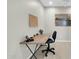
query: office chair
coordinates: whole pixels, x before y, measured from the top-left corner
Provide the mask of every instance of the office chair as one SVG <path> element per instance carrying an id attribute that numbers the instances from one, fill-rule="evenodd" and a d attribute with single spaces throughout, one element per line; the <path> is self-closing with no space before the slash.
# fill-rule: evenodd
<path id="1" fill-rule="evenodd" d="M 48 52 L 52 52 L 55 56 L 55 52 L 51 50 L 55 50 L 55 48 L 50 48 L 50 43 L 54 43 L 56 38 L 57 32 L 55 30 L 53 34 L 52 33 L 52 38 L 48 38 L 48 40 L 46 42 L 48 45 L 47 49 L 43 50 L 42 49 L 42 53 L 46 51 L 45 56 L 47 56 Z M 52 41 L 52 39 L 53 39 L 53 40 Z"/>

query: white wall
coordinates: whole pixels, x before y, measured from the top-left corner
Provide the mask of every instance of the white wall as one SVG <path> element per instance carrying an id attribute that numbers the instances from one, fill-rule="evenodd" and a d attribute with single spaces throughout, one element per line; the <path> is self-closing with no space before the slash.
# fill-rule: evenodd
<path id="1" fill-rule="evenodd" d="M 68 26 L 66 27 L 62 26 L 64 27 L 60 26 L 55 26 L 55 14 L 61 14 L 59 13 L 66 14 L 64 13 L 70 14 L 70 8 L 46 8 L 45 10 L 45 14 L 46 18 L 45 16 L 46 28 L 46 32 L 49 33 L 53 33 L 54 30 L 56 30 L 58 34 L 57 35 L 57 40 L 62 40 L 60 41 L 66 40 L 70 40 L 71 38 L 71 29 L 70 28 L 72 27 Z"/>
<path id="2" fill-rule="evenodd" d="M 43 19 L 44 11 L 44 10 L 40 3 L 39 4 L 37 0 L 8 0 L 8 21 L 7 19 L 8 25 L 8 36 L 7 41 L 8 45 L 7 50 L 8 48 L 8 59 L 30 59 L 28 58 L 31 53 L 29 51 L 26 47 L 27 46 L 21 45 L 18 43 L 20 42 L 24 39 L 23 38 L 26 34 L 30 36 L 37 32 L 39 32 L 37 31 L 41 28 L 44 28 L 44 24 L 43 26 L 44 22 L 43 21 L 44 17 Z M 28 20 L 29 16 L 27 15 L 32 14 L 38 16 L 38 27 L 36 28 L 30 28 L 28 24 L 29 23 Z M 32 45 L 33 48 L 32 49 L 35 47 L 33 46 Z"/>
<path id="3" fill-rule="evenodd" d="M 23 40 L 23 38 L 26 34 L 30 36 L 36 33 L 36 31 L 37 33 L 39 29 L 42 28 L 44 29 L 46 33 L 52 33 L 55 28 L 58 32 L 58 36 L 57 39 L 60 40 L 58 39 L 65 40 L 69 40 L 70 38 L 70 27 L 55 27 L 55 23 L 54 20 L 55 22 L 54 18 L 55 18 L 54 16 L 56 12 L 59 13 L 61 11 L 63 13 L 65 12 L 63 9 L 63 12 L 61 10 L 52 8 L 44 9 L 40 3 L 39 4 L 37 0 L 8 0 L 8 21 L 7 19 L 8 25 L 7 23 L 8 27 L 8 36 L 7 41 L 8 45 L 7 43 L 8 47 L 7 46 L 8 52 L 7 50 L 8 54 L 8 59 L 28 59 L 30 58 L 26 58 L 31 54 L 27 48 L 25 47 L 27 46 L 21 45 L 18 43 Z M 32 14 L 38 16 L 38 27 L 36 28 L 30 28 L 28 24 L 29 23 L 28 20 L 29 16 L 27 15 Z M 34 46 L 31 45 L 29 46 L 32 46 L 32 50 L 33 50 Z M 69 12 L 71 11 L 66 11 Z"/>

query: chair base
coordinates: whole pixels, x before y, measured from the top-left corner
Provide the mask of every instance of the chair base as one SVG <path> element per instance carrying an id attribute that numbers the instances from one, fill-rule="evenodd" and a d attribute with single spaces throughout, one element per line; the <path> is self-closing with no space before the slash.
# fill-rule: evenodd
<path id="1" fill-rule="evenodd" d="M 49 48 L 51 49 L 48 48 L 44 50 L 42 50 L 42 54 L 43 53 L 46 51 L 45 55 L 47 58 L 48 54 L 47 56 L 48 52 L 52 52 L 55 56 L 55 52 L 51 50 L 56 50 L 53 48 Z"/>

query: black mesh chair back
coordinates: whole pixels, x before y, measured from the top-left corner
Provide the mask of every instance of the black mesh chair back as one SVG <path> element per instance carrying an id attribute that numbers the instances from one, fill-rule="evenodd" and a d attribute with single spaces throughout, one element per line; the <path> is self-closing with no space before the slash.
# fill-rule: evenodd
<path id="1" fill-rule="evenodd" d="M 52 38 L 54 39 L 54 43 L 57 35 L 57 32 L 55 30 L 52 36 Z"/>

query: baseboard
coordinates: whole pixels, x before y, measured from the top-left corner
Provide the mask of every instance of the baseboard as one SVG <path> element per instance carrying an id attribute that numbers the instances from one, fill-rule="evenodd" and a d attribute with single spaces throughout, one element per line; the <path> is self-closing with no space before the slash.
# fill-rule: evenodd
<path id="1" fill-rule="evenodd" d="M 71 42 L 71 40 L 56 40 L 56 42 Z"/>

